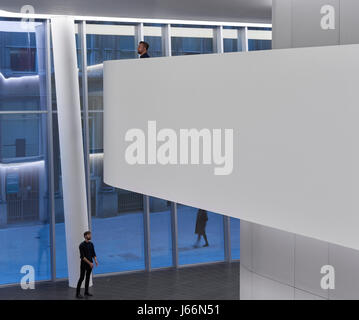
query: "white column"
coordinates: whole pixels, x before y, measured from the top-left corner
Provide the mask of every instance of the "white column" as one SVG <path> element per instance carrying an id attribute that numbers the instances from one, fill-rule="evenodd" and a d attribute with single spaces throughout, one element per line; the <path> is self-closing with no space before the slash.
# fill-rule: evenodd
<path id="1" fill-rule="evenodd" d="M 214 47 L 214 52 L 219 53 L 224 53 L 223 33 L 223 26 L 219 26 L 214 29 L 214 37 L 213 41 Z"/>
<path id="2" fill-rule="evenodd" d="M 172 47 L 171 42 L 171 26 L 172 25 L 168 24 L 162 27 L 162 45 L 163 55 L 166 56 L 170 56 L 172 55 L 171 48 Z"/>
<path id="3" fill-rule="evenodd" d="M 144 25 L 143 23 L 139 23 L 136 27 L 135 32 L 135 49 L 137 54 L 137 45 L 138 45 L 140 41 L 144 41 Z M 140 58 L 139 54 L 137 57 L 138 58 Z"/>
<path id="4" fill-rule="evenodd" d="M 59 136 L 61 158 L 63 191 L 67 257 L 69 284 L 70 287 L 76 287 L 80 269 L 79 245 L 83 239 L 83 235 L 84 231 L 88 230 L 88 223 L 84 158 L 82 133 L 78 73 L 74 20 L 69 17 L 51 18 L 54 64 L 58 116 Z"/>
<path id="5" fill-rule="evenodd" d="M 244 52 L 248 51 L 248 28 L 246 27 L 244 27 L 239 30 L 239 42 L 241 43 L 242 47 L 242 51 Z"/>
<path id="6" fill-rule="evenodd" d="M 136 47 L 140 41 L 144 41 L 144 25 L 143 23 L 139 23 L 136 27 L 135 36 L 136 34 Z"/>

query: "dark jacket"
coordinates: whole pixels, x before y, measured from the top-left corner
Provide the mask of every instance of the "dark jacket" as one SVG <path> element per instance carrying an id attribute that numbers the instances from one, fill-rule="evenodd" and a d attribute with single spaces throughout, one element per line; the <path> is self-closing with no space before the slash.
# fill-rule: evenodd
<path id="1" fill-rule="evenodd" d="M 206 225 L 208 218 L 207 211 L 202 209 L 199 209 L 197 213 L 197 215 L 195 233 L 199 235 L 203 235 L 205 232 Z"/>
<path id="2" fill-rule="evenodd" d="M 147 52 L 143 54 L 139 57 L 142 58 L 150 58 L 150 57 Z"/>
<path id="3" fill-rule="evenodd" d="M 92 262 L 94 257 L 96 257 L 96 255 L 93 243 L 89 241 L 89 242 L 84 241 L 79 245 L 80 257 L 80 258 L 82 262 L 85 256 L 90 262 Z"/>

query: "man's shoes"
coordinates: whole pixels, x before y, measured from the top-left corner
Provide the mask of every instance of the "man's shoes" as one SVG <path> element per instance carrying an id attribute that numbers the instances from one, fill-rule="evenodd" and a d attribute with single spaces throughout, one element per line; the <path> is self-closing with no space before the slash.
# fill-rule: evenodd
<path id="1" fill-rule="evenodd" d="M 91 293 L 87 292 L 86 294 L 85 292 L 85 296 L 93 296 Z"/>
<path id="2" fill-rule="evenodd" d="M 79 299 L 83 299 L 83 296 L 80 294 L 76 294 L 76 298 Z"/>
<path id="3" fill-rule="evenodd" d="M 208 247 L 209 245 L 209 243 L 205 243 L 207 244 L 203 245 L 203 247 Z"/>

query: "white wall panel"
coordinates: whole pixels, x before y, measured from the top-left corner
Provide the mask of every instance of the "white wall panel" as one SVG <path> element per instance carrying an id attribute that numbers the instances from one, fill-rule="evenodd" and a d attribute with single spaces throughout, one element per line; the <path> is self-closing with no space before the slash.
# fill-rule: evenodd
<path id="1" fill-rule="evenodd" d="M 329 264 L 333 266 L 335 270 L 335 290 L 329 290 L 329 299 L 352 299 L 359 300 L 359 251 L 331 244 L 329 244 Z"/>
<path id="2" fill-rule="evenodd" d="M 273 280 L 250 271 L 243 267 L 240 267 L 240 300 L 293 300 L 295 295 L 294 292 L 295 291 L 294 287 Z"/>
<path id="3" fill-rule="evenodd" d="M 295 245 L 295 287 L 328 299 L 328 290 L 323 290 L 320 285 L 323 274 L 320 273 L 322 266 L 328 265 L 329 261 L 328 250 L 329 244 L 325 242 L 297 235 L 296 234 Z"/>
<path id="4" fill-rule="evenodd" d="M 357 31 L 359 27 L 359 1 L 353 0 L 273 0 L 273 43 L 272 47 L 275 49 L 295 47 L 322 46 L 326 45 L 349 44 L 359 44 L 359 35 Z M 323 30 L 320 24 L 322 18 L 325 14 L 320 13 L 321 6 L 330 5 L 335 9 L 335 29 Z"/>
<path id="5" fill-rule="evenodd" d="M 250 270 L 253 270 L 252 259 L 253 255 L 252 240 L 253 228 L 253 224 L 244 220 L 240 220 L 240 260 L 241 264 Z"/>
<path id="6" fill-rule="evenodd" d="M 253 241 L 252 257 L 253 261 L 253 272 L 266 276 L 272 279 L 291 286 L 294 286 L 294 243 L 295 237 L 293 234 L 255 224 L 253 224 L 253 233 L 252 237 Z"/>
<path id="7" fill-rule="evenodd" d="M 240 300 L 252 300 L 252 295 L 253 297 L 252 290 L 253 286 L 252 281 L 252 272 L 242 265 L 242 261 L 241 260 L 240 271 L 240 281 L 239 285 L 240 289 Z"/>
<path id="8" fill-rule="evenodd" d="M 150 59 L 143 61 L 108 61 L 104 63 L 104 149 L 104 179 L 107 184 L 235 217 L 279 229 L 354 248 L 359 248 L 359 238 L 357 234 L 359 203 L 359 146 L 357 142 L 359 135 L 358 122 L 359 118 L 357 80 L 359 72 L 359 45 L 332 47 L 320 47 L 253 52 Z M 130 165 L 125 160 L 125 152 L 129 144 L 125 139 L 126 131 L 137 127 L 147 133 L 148 120 L 157 120 L 158 130 L 169 127 L 177 132 L 183 128 L 223 128 L 232 128 L 234 132 L 233 174 L 222 176 L 214 176 L 214 165 Z M 138 90 L 138 73 L 147 85 Z"/>
<path id="9" fill-rule="evenodd" d="M 273 20 L 272 25 L 273 23 L 272 34 L 272 48 L 279 49 L 288 48 L 292 47 L 292 30 L 291 26 L 292 22 L 292 0 L 273 0 Z"/>
<path id="10" fill-rule="evenodd" d="M 303 47 L 329 45 L 339 45 L 339 0 L 292 0 L 293 9 L 292 10 L 292 47 Z M 331 30 L 323 30 L 321 27 L 321 20 L 323 16 L 321 13 L 321 8 L 325 5 L 331 5 L 335 10 L 335 21 L 337 25 L 335 29 Z"/>
<path id="11" fill-rule="evenodd" d="M 346 44 L 359 43 L 359 37 L 358 33 L 359 21 L 357 17 L 359 13 L 359 2 L 355 0 L 325 1 L 295 0 L 273 0 L 273 49 L 296 47 L 321 46 L 335 44 Z M 359 267 L 359 251 L 350 249 L 311 238 L 296 235 L 295 249 L 295 263 L 294 268 L 295 284 L 294 299 L 316 300 L 330 297 L 330 299 L 358 299 L 359 285 L 358 271 Z M 328 4 L 333 5 L 335 9 L 335 30 L 329 30 L 325 31 L 320 29 L 320 6 Z M 324 291 L 320 286 L 320 280 L 323 275 L 320 272 L 321 267 L 327 264 L 334 265 L 336 289 Z M 253 237 L 248 237 L 245 232 L 241 238 L 241 247 L 247 248 Z M 273 242 L 274 236 L 267 227 L 267 234 L 263 241 Z M 241 264 L 248 264 L 254 258 L 243 255 L 241 259 Z M 253 288 L 248 289 L 249 281 L 241 291 L 247 290 L 253 298 Z M 281 254 L 273 252 L 274 258 L 281 258 Z M 243 280 L 251 278 L 249 270 Z M 265 276 L 273 278 L 273 274 L 267 272 Z M 252 251 L 254 256 L 259 254 Z"/>
<path id="12" fill-rule="evenodd" d="M 340 0 L 340 44 L 352 44 L 359 43 L 359 18 L 358 20 L 359 12 L 359 0 Z"/>

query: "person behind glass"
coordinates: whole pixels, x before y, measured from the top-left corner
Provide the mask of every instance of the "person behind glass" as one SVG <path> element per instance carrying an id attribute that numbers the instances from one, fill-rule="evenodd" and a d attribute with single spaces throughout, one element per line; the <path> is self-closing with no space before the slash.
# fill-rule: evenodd
<path id="1" fill-rule="evenodd" d="M 150 56 L 148 54 L 149 45 L 148 43 L 144 41 L 140 41 L 137 49 L 138 53 L 140 56 L 140 58 L 150 58 Z"/>
<path id="2" fill-rule="evenodd" d="M 95 261 L 97 267 L 98 263 L 93 243 L 91 241 L 91 231 L 87 231 L 83 234 L 85 239 L 79 246 L 81 263 L 80 270 L 80 277 L 78 281 L 76 293 L 76 298 L 84 298 L 80 293 L 80 289 L 86 274 L 85 285 L 85 296 L 93 296 L 89 292 L 89 285 L 90 277 L 93 267 L 93 258 Z"/>
<path id="3" fill-rule="evenodd" d="M 199 209 L 197 213 L 197 217 L 196 222 L 195 232 L 198 236 L 197 240 L 194 246 L 194 247 L 198 247 L 200 242 L 201 237 L 202 235 L 206 243 L 202 246 L 204 247 L 208 247 L 209 245 L 207 238 L 206 231 L 205 233 L 206 226 L 208 219 L 207 211 L 202 209 Z"/>

